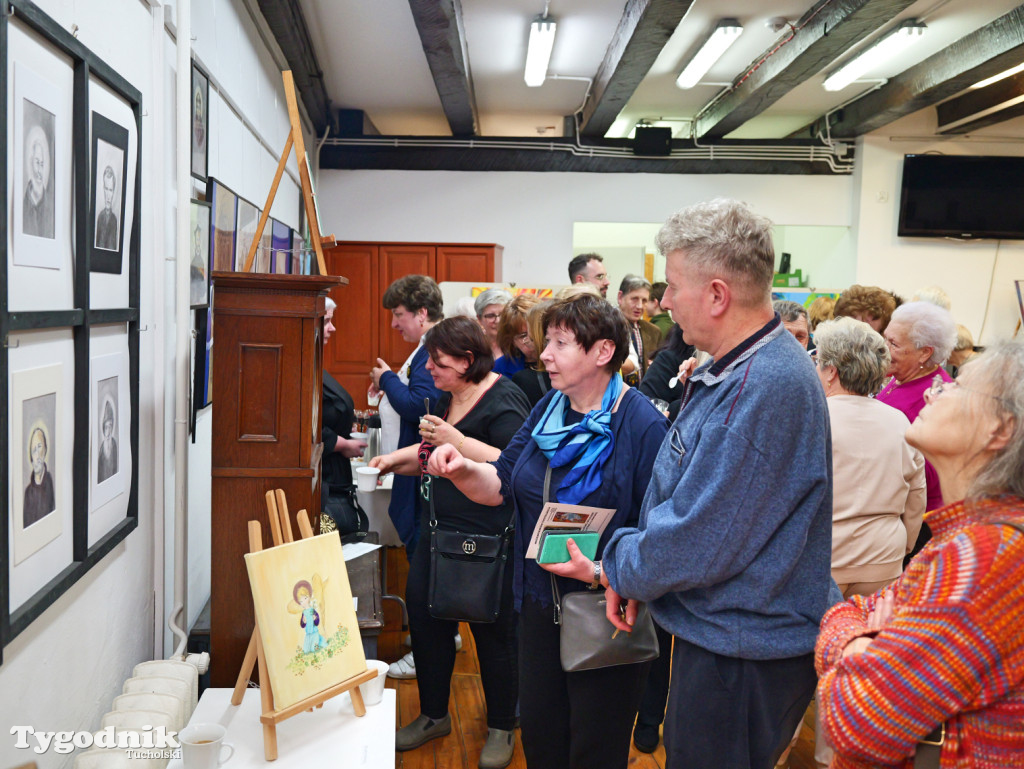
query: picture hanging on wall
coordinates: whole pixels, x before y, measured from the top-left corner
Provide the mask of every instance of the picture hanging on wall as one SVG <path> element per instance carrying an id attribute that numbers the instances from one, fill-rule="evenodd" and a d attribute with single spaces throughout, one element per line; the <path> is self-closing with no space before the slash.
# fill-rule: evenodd
<path id="1" fill-rule="evenodd" d="M 305 243 L 301 234 L 298 231 L 292 230 L 292 243 L 291 266 L 290 272 L 293 274 L 303 274 L 303 252 L 305 248 Z"/>
<path id="2" fill-rule="evenodd" d="M 211 178 L 208 182 L 207 200 L 211 201 L 211 219 L 212 223 L 211 246 L 212 270 L 217 271 L 229 271 L 233 270 L 236 229 L 236 216 L 237 196 L 220 182 Z"/>
<path id="3" fill-rule="evenodd" d="M 255 271 L 261 273 L 270 273 L 272 264 L 272 228 L 271 221 L 269 218 L 265 225 L 264 230 L 260 238 L 255 261 Z"/>
<path id="4" fill-rule="evenodd" d="M 194 308 L 207 307 L 209 300 L 209 285 L 211 205 L 207 202 L 192 200 L 190 208 L 191 257 L 190 262 L 190 306 Z"/>
<path id="5" fill-rule="evenodd" d="M 62 365 L 56 364 L 13 373 L 11 378 L 13 410 L 11 424 L 12 439 L 10 451 L 12 488 L 10 530 L 13 535 L 14 564 L 20 563 L 61 534 L 63 517 L 57 502 L 60 497 L 61 484 L 70 483 L 71 471 L 57 463 L 58 449 L 62 441 L 71 438 L 59 432 L 67 429 L 67 423 L 63 418 Z"/>
<path id="6" fill-rule="evenodd" d="M 191 87 L 192 91 L 191 106 L 192 127 L 191 138 L 191 175 L 203 181 L 207 180 L 208 154 L 209 114 L 208 108 L 209 82 L 207 77 L 193 62 L 191 70 Z"/>
<path id="7" fill-rule="evenodd" d="M 125 416 L 127 405 L 122 402 L 121 393 L 123 383 L 121 379 L 128 366 L 122 354 L 116 353 L 93 358 L 90 366 L 91 390 L 90 443 L 90 511 L 94 510 L 124 492 L 127 488 L 128 464 L 123 455 L 128 448 L 125 444 Z"/>
<path id="8" fill-rule="evenodd" d="M 1024 323 L 1024 280 L 1015 280 L 1015 284 L 1021 321 L 1021 323 Z M 1018 324 L 1018 329 L 1020 328 L 1020 324 Z"/>
<path id="9" fill-rule="evenodd" d="M 256 233 L 260 210 L 243 198 L 238 198 L 234 266 L 235 271 L 244 271 L 245 262 Z M 253 267 L 257 265 L 255 259 Z"/>
<path id="10" fill-rule="evenodd" d="M 212 342 L 211 315 L 210 308 L 196 310 L 195 317 L 196 338 L 195 355 L 193 371 L 194 375 L 193 390 L 193 409 L 197 410 L 206 407 L 210 402 L 210 395 L 209 384 L 211 380 L 209 369 L 211 364 Z"/>
<path id="11" fill-rule="evenodd" d="M 122 273 L 122 255 L 124 235 L 124 214 L 127 189 L 134 189 L 134 180 L 127 180 L 129 134 L 127 129 L 113 122 L 97 112 L 92 112 L 92 156 L 91 209 L 94 214 L 94 230 L 90 266 L 91 271 L 118 274 Z"/>
<path id="12" fill-rule="evenodd" d="M 66 169 L 71 161 L 70 153 L 62 152 L 56 141 L 59 125 L 70 118 L 62 111 L 63 95 L 56 86 L 38 75 L 23 62 L 14 62 L 14 153 L 12 167 L 14 178 L 13 213 L 13 263 L 18 265 L 54 269 L 70 263 L 70 250 L 56 238 L 58 217 L 67 216 L 70 191 L 66 184 L 67 173 L 58 173 L 58 169 Z"/>
<path id="13" fill-rule="evenodd" d="M 272 219 L 272 246 L 273 250 L 272 271 L 278 274 L 286 274 L 290 271 L 291 261 L 291 229 L 276 219 Z"/>

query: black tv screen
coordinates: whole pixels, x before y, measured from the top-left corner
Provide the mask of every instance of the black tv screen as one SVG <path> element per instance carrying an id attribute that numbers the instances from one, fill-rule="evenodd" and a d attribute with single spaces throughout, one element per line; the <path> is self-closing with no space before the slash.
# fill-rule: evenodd
<path id="1" fill-rule="evenodd" d="M 1024 157 L 985 156 L 907 155 L 904 159 L 898 229 L 898 236 L 1011 239 L 1024 239 Z"/>

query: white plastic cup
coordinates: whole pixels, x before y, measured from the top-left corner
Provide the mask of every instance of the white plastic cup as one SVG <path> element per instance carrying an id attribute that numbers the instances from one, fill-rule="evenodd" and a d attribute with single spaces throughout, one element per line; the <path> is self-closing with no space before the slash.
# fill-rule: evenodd
<path id="1" fill-rule="evenodd" d="M 350 435 L 351 439 L 366 442 L 368 438 L 368 432 L 352 431 L 351 430 Z"/>
<path id="2" fill-rule="evenodd" d="M 388 663 L 378 660 L 371 659 L 366 661 L 367 668 L 372 670 L 376 668 L 377 676 L 373 679 L 358 686 L 363 698 L 364 704 L 368 706 L 378 704 L 382 700 L 385 687 L 386 675 L 389 668 Z"/>
<path id="3" fill-rule="evenodd" d="M 215 769 L 226 762 L 233 756 L 234 746 L 223 741 L 228 731 L 223 725 L 216 723 L 200 723 L 186 727 L 177 737 L 181 745 L 183 765 L 186 769 Z"/>
<path id="4" fill-rule="evenodd" d="M 367 396 L 367 400 L 368 406 L 373 407 L 379 406 L 381 396 L 380 392 L 371 395 L 368 391 Z"/>
<path id="5" fill-rule="evenodd" d="M 380 472 L 379 468 L 373 467 L 356 467 L 357 477 L 357 482 L 358 490 L 364 492 L 372 492 L 376 490 L 378 477 Z"/>

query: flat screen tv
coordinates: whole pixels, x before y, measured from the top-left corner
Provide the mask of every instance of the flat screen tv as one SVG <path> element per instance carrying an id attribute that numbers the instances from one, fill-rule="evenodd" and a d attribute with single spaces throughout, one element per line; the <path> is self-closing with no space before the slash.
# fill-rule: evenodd
<path id="1" fill-rule="evenodd" d="M 910 154 L 904 157 L 898 229 L 898 236 L 1009 239 L 1024 239 L 1024 157 L 921 155 Z"/>

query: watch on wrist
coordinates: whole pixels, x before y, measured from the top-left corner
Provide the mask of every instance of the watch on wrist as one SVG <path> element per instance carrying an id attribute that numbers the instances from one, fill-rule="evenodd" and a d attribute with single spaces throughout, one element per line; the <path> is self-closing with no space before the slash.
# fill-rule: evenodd
<path id="1" fill-rule="evenodd" d="M 594 561 L 594 568 L 593 579 L 590 585 L 590 590 L 597 590 L 601 585 L 602 569 L 602 565 L 600 561 Z"/>

